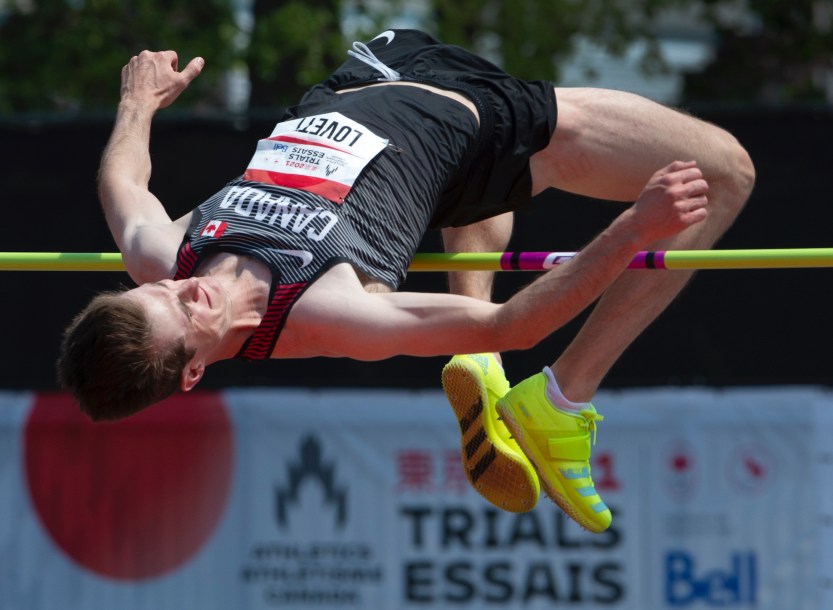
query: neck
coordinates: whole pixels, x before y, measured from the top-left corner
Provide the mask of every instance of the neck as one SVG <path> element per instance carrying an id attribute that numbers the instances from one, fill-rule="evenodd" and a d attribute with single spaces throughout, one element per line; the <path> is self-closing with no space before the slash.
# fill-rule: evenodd
<path id="1" fill-rule="evenodd" d="M 197 275 L 210 277 L 219 282 L 226 297 L 227 314 L 221 340 L 206 358 L 207 364 L 234 357 L 261 322 L 267 310 L 269 303 L 272 274 L 266 266 L 250 258 L 226 253 L 220 253 L 209 258 L 200 266 Z"/>

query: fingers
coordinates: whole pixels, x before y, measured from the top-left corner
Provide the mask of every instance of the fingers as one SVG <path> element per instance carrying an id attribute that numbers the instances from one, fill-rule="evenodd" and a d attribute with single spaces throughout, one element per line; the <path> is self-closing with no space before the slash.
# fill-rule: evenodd
<path id="1" fill-rule="evenodd" d="M 689 226 L 700 222 L 706 219 L 708 215 L 708 184 L 703 178 L 696 178 L 691 181 L 680 185 L 676 188 L 676 192 L 671 192 L 676 199 L 675 206 L 679 212 L 679 216 L 680 220 L 684 225 Z"/>
<path id="2" fill-rule="evenodd" d="M 205 64 L 203 57 L 194 57 L 182 71 L 181 74 L 186 85 L 190 84 L 201 72 Z"/>
<path id="3" fill-rule="evenodd" d="M 696 161 L 674 161 L 674 162 L 656 172 L 654 176 L 658 179 L 668 178 L 670 180 L 678 180 L 686 182 L 703 177 L 702 171 L 699 168 Z"/>
<path id="4" fill-rule="evenodd" d="M 169 61 L 171 67 L 174 72 L 178 72 L 178 54 L 174 51 L 167 51 L 163 53 L 163 56 L 167 57 Z"/>
<path id="5" fill-rule="evenodd" d="M 202 71 L 205 62 L 200 56 L 191 60 L 182 71 L 178 71 L 178 54 L 172 50 L 154 52 L 146 50 L 133 57 L 122 70 L 122 99 L 132 99 L 159 109 L 169 106 Z"/>
<path id="6" fill-rule="evenodd" d="M 709 185 L 695 161 L 675 161 L 657 172 L 654 177 L 655 183 L 659 185 L 675 198 L 679 200 L 694 198 L 708 193 Z"/>
<path id="7" fill-rule="evenodd" d="M 708 217 L 707 203 L 705 201 L 699 205 L 690 205 L 688 210 L 681 214 L 680 219 L 684 226 L 690 226 L 703 221 Z"/>
<path id="8" fill-rule="evenodd" d="M 675 172 L 694 167 L 696 167 L 697 163 L 695 160 L 683 161 L 678 160 L 673 162 L 661 170 L 659 171 Z"/>
<path id="9" fill-rule="evenodd" d="M 204 66 L 205 62 L 202 57 L 194 57 L 181 72 L 178 72 L 178 55 L 175 51 L 171 50 L 156 52 L 145 50 L 137 55 L 132 57 L 129 62 L 123 69 L 123 71 L 140 63 L 157 63 L 170 66 L 172 72 L 181 75 L 186 84 L 194 80 L 200 73 Z"/>
<path id="10" fill-rule="evenodd" d="M 700 209 L 705 210 L 708 205 L 708 197 L 705 195 L 699 195 L 681 199 L 678 200 L 677 205 L 680 210 L 685 213 L 700 210 Z"/>
<path id="11" fill-rule="evenodd" d="M 675 161 L 656 172 L 649 181 L 635 205 L 642 219 L 647 225 L 646 234 L 650 236 L 650 242 L 673 235 L 690 226 L 706 220 L 708 216 L 708 201 L 709 184 L 695 161 Z"/>

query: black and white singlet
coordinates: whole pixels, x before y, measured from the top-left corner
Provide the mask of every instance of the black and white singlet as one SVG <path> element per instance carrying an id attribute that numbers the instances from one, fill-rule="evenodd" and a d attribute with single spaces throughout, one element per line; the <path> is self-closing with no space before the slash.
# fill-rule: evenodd
<path id="1" fill-rule="evenodd" d="M 396 289 L 404 279 L 410 262 L 428 227 L 462 224 L 508 210 L 529 200 L 528 155 L 545 146 L 555 122 L 555 106 L 548 86 L 530 86 L 541 93 L 535 102 L 523 99 L 516 91 L 506 92 L 506 98 L 517 97 L 522 107 L 540 106 L 538 113 L 522 110 L 519 115 L 537 116 L 538 128 L 523 124 L 507 131 L 504 127 L 519 117 L 495 118 L 506 113 L 505 101 L 496 102 L 494 93 L 477 92 L 477 78 L 492 82 L 496 77 L 492 73 L 476 76 L 475 68 L 482 70 L 492 65 L 456 47 L 448 47 L 419 32 L 396 30 L 371 41 L 365 49 L 375 61 L 374 51 L 397 78 L 379 77 L 380 70 L 365 58 L 353 58 L 287 112 L 271 134 L 264 134 L 246 172 L 196 208 L 178 254 L 175 279 L 184 279 L 196 273 L 205 257 L 216 252 L 230 252 L 258 259 L 272 270 L 271 303 L 261 324 L 237 356 L 248 360 L 269 358 L 292 306 L 311 283 L 335 264 L 347 261 L 360 273 Z M 416 87 L 396 85 L 364 88 L 339 94 L 335 91 L 380 80 L 412 80 L 463 93 L 476 104 L 480 121 L 459 101 Z M 440 79 L 444 60 L 451 63 L 447 80 Z M 407 60 L 382 56 L 396 48 Z M 420 78 L 409 76 L 409 64 Z M 506 74 L 503 80 L 517 82 Z"/>

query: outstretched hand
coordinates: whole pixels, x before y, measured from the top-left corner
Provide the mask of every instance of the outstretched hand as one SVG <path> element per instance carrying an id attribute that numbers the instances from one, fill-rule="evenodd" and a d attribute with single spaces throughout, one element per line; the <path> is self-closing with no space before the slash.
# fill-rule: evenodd
<path id="1" fill-rule="evenodd" d="M 676 234 L 688 227 L 706 219 L 707 215 L 709 185 L 695 161 L 676 161 L 654 173 L 649 180 L 632 209 L 645 239 L 650 243 Z"/>
<path id="2" fill-rule="evenodd" d="M 182 71 L 178 71 L 178 57 L 175 51 L 152 52 L 143 50 L 139 55 L 132 57 L 121 73 L 121 101 L 132 101 L 142 104 L 149 104 L 155 111 L 169 106 L 201 72 L 205 61 L 200 57 L 193 58 Z"/>

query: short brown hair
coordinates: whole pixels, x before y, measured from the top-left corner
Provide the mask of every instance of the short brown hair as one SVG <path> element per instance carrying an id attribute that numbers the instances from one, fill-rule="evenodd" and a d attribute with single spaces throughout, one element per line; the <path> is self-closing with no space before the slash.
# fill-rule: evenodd
<path id="1" fill-rule="evenodd" d="M 195 352 L 186 349 L 184 340 L 162 349 L 155 345 L 150 322 L 143 307 L 138 303 L 125 297 L 125 291 L 100 293 L 75 318 L 65 331 L 57 364 L 59 380 L 62 386 L 72 392 L 83 411 L 94 421 L 119 419 L 131 415 L 172 394 L 178 389 L 182 371 Z"/>

